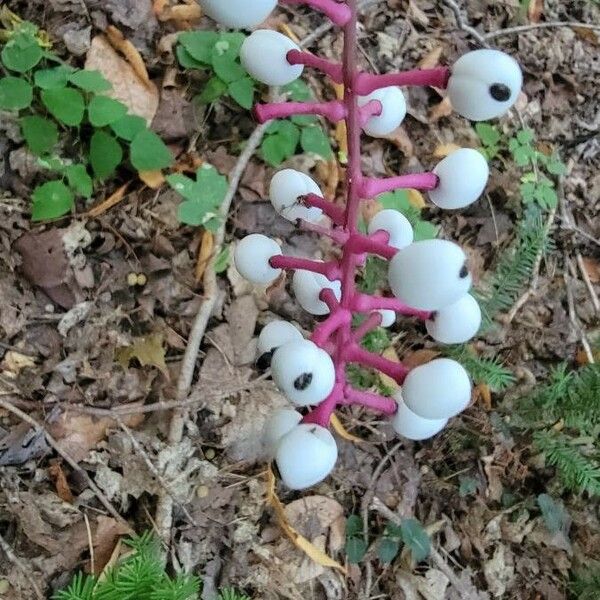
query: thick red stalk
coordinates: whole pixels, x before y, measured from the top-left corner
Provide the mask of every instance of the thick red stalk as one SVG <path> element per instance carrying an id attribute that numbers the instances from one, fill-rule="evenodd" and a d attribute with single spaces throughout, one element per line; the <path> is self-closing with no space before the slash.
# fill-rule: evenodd
<path id="1" fill-rule="evenodd" d="M 336 83 L 343 83 L 343 77 L 342 68 L 340 64 L 332 62 L 310 53 L 297 50 L 290 50 L 286 56 L 288 63 L 292 65 L 297 65 L 299 64 L 315 68 L 326 74 Z"/>
<path id="2" fill-rule="evenodd" d="M 280 3 L 292 5 L 305 5 L 313 8 L 321 12 L 330 18 L 331 21 L 337 25 L 342 26 L 347 24 L 351 18 L 351 10 L 346 4 L 337 2 L 334 0 L 280 0 Z"/>
<path id="3" fill-rule="evenodd" d="M 433 190 L 439 185 L 439 179 L 437 175 L 433 173 L 419 173 L 386 178 L 364 178 L 361 191 L 363 198 L 374 198 L 383 193 L 393 191 L 397 189 L 406 189 Z"/>
<path id="4" fill-rule="evenodd" d="M 331 101 L 322 103 L 312 102 L 295 102 L 259 104 L 254 107 L 254 113 L 255 117 L 259 123 L 264 123 L 271 120 L 286 118 L 296 115 L 316 115 L 324 117 L 335 124 L 345 118 L 346 114 L 344 103 L 337 101 Z"/>
<path id="5" fill-rule="evenodd" d="M 392 86 L 430 86 L 443 89 L 447 87 L 448 82 L 450 75 L 450 70 L 446 67 L 432 68 L 434 69 L 414 70 L 410 71 L 377 75 L 365 72 L 358 73 L 356 81 L 356 91 L 362 95 L 367 95 L 377 89 Z"/>
<path id="6" fill-rule="evenodd" d="M 272 257 L 269 261 L 270 266 L 276 269 L 295 270 L 304 270 L 323 275 L 332 281 L 340 278 L 341 273 L 338 261 L 332 261 L 322 262 L 303 258 L 281 255 L 277 255 Z"/>

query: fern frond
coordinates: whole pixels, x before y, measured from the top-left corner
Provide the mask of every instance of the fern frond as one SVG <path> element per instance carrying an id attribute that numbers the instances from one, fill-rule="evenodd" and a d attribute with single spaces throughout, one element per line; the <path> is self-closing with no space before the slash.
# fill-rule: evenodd
<path id="1" fill-rule="evenodd" d="M 551 247 L 551 241 L 541 214 L 535 212 L 525 217 L 519 224 L 516 238 L 512 245 L 501 254 L 495 270 L 474 294 L 480 304 L 483 315 L 483 329 L 489 328 L 494 317 L 499 313 L 510 309 L 531 277 L 539 254 L 549 251 Z"/>
<path id="2" fill-rule="evenodd" d="M 218 600 L 252 600 L 247 596 L 238 592 L 232 588 L 225 588 L 221 590 Z"/>
<path id="3" fill-rule="evenodd" d="M 600 564 L 596 563 L 594 566 L 588 567 L 584 570 L 576 571 L 569 585 L 570 597 L 574 600 L 597 600 L 600 596 Z"/>
<path id="4" fill-rule="evenodd" d="M 477 385 L 478 384 L 487 384 L 492 391 L 499 392 L 509 387 L 515 381 L 515 377 L 513 373 L 501 363 L 497 357 L 483 357 L 477 356 L 474 350 L 470 347 L 466 345 L 458 345 L 456 346 L 448 347 L 445 352 L 449 356 L 463 365 Z"/>
<path id="5" fill-rule="evenodd" d="M 197 597 L 200 591 L 200 581 L 197 577 L 178 574 L 173 580 L 165 576 L 150 595 L 148 600 L 190 600 Z"/>
<path id="6" fill-rule="evenodd" d="M 77 573 L 69 585 L 65 590 L 60 591 L 53 595 L 53 600 L 94 600 L 94 588 L 96 584 L 96 579 L 92 576 L 88 576 L 81 573 Z"/>

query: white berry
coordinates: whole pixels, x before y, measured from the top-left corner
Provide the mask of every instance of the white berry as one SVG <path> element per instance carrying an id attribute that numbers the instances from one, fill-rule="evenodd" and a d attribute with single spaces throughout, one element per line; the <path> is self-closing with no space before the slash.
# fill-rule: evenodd
<path id="1" fill-rule="evenodd" d="M 388 276 L 390 286 L 395 296 L 409 306 L 422 310 L 438 310 L 455 302 L 468 292 L 472 281 L 466 265 L 466 256 L 459 246 L 449 241 L 433 239 L 416 242 L 398 252 L 390 262 Z"/>
<path id="2" fill-rule="evenodd" d="M 471 383 L 468 375 L 464 368 L 456 361 L 445 358 L 440 358 L 411 370 L 406 378 L 402 387 L 402 396 L 407 406 L 416 414 L 426 419 L 447 419 L 456 415 L 462 411 L 468 406 L 471 396 Z"/>
<path id="3" fill-rule="evenodd" d="M 318 425 L 308 424 L 300 424 L 290 431 L 280 440 L 276 454 L 276 462 L 284 484 L 290 489 L 299 490 L 313 486 L 327 477 L 333 469 L 337 460 L 338 452 L 335 440 L 328 430 Z"/>
<path id="4" fill-rule="evenodd" d="M 329 309 L 326 303 L 319 299 L 321 291 L 328 288 L 333 290 L 335 297 L 339 300 L 341 297 L 341 282 L 338 280 L 330 281 L 328 278 L 321 274 L 299 269 L 294 272 L 292 281 L 292 285 L 296 299 L 302 308 L 311 314 L 316 315 L 325 315 L 330 313 Z"/>
<path id="5" fill-rule="evenodd" d="M 413 229 L 408 219 L 399 211 L 392 209 L 384 209 L 374 215 L 368 226 L 368 233 L 372 234 L 379 230 L 385 231 L 390 235 L 388 244 L 393 247 L 399 249 L 405 248 L 413 242 L 414 236 Z"/>
<path id="6" fill-rule="evenodd" d="M 380 115 L 376 115 L 369 118 L 363 128 L 366 133 L 373 137 L 380 137 L 388 135 L 398 127 L 404 119 L 407 111 L 406 102 L 404 95 L 399 87 L 393 86 L 379 89 L 366 96 L 359 97 L 358 103 L 361 107 L 373 100 L 378 100 L 382 106 L 382 110 Z"/>
<path id="7" fill-rule="evenodd" d="M 273 10 L 277 4 L 277 0 L 252 0 L 252 3 L 247 0 L 199 0 L 201 6 L 206 14 L 225 27 L 234 28 L 251 28 L 263 22 Z"/>
<path id="8" fill-rule="evenodd" d="M 274 281 L 281 273 L 281 269 L 275 269 L 269 264 L 269 260 L 273 257 L 282 254 L 280 246 L 273 240 L 261 234 L 251 234 L 242 239 L 237 246 L 235 250 L 234 257 L 235 266 L 241 275 L 250 282 L 261 285 L 267 285 Z"/>
<path id="9" fill-rule="evenodd" d="M 392 420 L 392 426 L 398 434 L 408 439 L 416 441 L 427 439 L 437 434 L 446 426 L 448 419 L 426 419 L 416 414 L 404 403 L 401 392 L 397 392 L 394 396 L 398 403 L 398 409 Z"/>
<path id="10" fill-rule="evenodd" d="M 270 181 L 270 199 L 275 211 L 288 220 L 294 222 L 299 219 L 311 222 L 318 222 L 322 216 L 322 209 L 303 205 L 298 198 L 311 194 L 322 196 L 322 192 L 314 180 L 307 175 L 299 171 L 291 169 L 284 169 L 277 172 Z"/>
<path id="11" fill-rule="evenodd" d="M 381 309 L 377 311 L 381 314 L 382 318 L 380 326 L 386 328 L 391 327 L 396 321 L 397 316 L 395 311 L 388 309 Z"/>
<path id="12" fill-rule="evenodd" d="M 276 452 L 281 438 L 297 426 L 302 419 L 302 415 L 294 409 L 280 409 L 273 414 L 268 420 L 265 425 L 263 436 L 263 443 L 268 455 L 273 456 Z"/>
<path id="13" fill-rule="evenodd" d="M 280 346 L 290 341 L 299 340 L 304 339 L 301 332 L 293 325 L 287 321 L 279 320 L 274 320 L 266 325 L 261 331 L 258 338 L 257 351 L 259 356 L 263 354 L 272 352 Z"/>
<path id="14" fill-rule="evenodd" d="M 257 80 L 267 85 L 274 86 L 287 85 L 302 75 L 303 65 L 292 65 L 287 60 L 287 53 L 291 50 L 300 50 L 299 46 L 288 37 L 275 31 L 269 30 L 257 30 L 247 37 L 241 48 L 240 55 L 241 62 L 249 74 Z"/>
<path id="15" fill-rule="evenodd" d="M 468 119 L 479 121 L 495 118 L 507 112 L 515 103 L 519 95 L 523 82 L 522 72 L 517 62 L 511 57 L 500 51 L 488 49 L 481 49 L 464 54 L 455 64 L 448 84 L 448 92 L 451 103 L 456 112 Z"/>
<path id="16" fill-rule="evenodd" d="M 433 203 L 444 209 L 456 209 L 464 207 L 474 202 L 481 196 L 489 178 L 489 167 L 487 161 L 479 151 L 473 149 L 463 148 L 453 152 L 441 161 L 432 171 L 439 177 L 439 183 L 437 187 L 429 192 L 429 196 Z"/>
<path id="17" fill-rule="evenodd" d="M 481 310 L 476 300 L 469 294 L 467 294 L 456 302 L 433 313 L 432 318 L 426 321 L 426 327 L 428 332 L 436 341 L 446 344 L 454 344 L 463 343 L 471 339 L 478 331 L 480 327 L 482 318 Z"/>
<path id="18" fill-rule="evenodd" d="M 291 402 L 298 406 L 315 405 L 327 398 L 333 389 L 335 382 L 335 368 L 331 357 L 314 343 L 308 340 L 295 340 L 286 343 L 275 350 L 271 365 L 272 376 L 276 385 Z"/>

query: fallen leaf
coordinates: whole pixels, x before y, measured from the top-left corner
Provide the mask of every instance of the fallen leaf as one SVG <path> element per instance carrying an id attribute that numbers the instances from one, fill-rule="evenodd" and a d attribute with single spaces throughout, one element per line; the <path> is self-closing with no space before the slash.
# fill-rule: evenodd
<path id="1" fill-rule="evenodd" d="M 331 415 L 330 423 L 335 432 L 341 437 L 346 440 L 355 443 L 363 443 L 364 440 L 348 432 L 344 427 L 338 417 L 334 414 Z"/>
<path id="2" fill-rule="evenodd" d="M 137 338 L 130 346 L 119 348 L 115 351 L 115 357 L 117 362 L 125 369 L 129 367 L 129 362 L 134 358 L 138 360 L 142 366 L 153 366 L 157 368 L 169 379 L 169 372 L 165 360 L 164 337 L 162 333 L 155 333 L 150 335 Z"/>
<path id="3" fill-rule="evenodd" d="M 487 411 L 491 411 L 492 407 L 491 388 L 486 384 L 479 384 L 474 391 L 476 399 L 480 399 L 484 407 Z"/>
<path id="4" fill-rule="evenodd" d="M 408 159 L 414 155 L 414 145 L 406 130 L 403 126 L 400 126 L 389 134 L 382 137 L 394 144 L 400 152 L 401 151 Z"/>
<path id="5" fill-rule="evenodd" d="M 295 546 L 301 550 L 315 562 L 320 565 L 338 570 L 343 574 L 347 576 L 347 571 L 345 567 L 330 557 L 323 551 L 316 547 L 289 524 L 286 513 L 285 508 L 279 499 L 275 491 L 275 476 L 270 466 L 267 472 L 267 501 L 274 510 L 277 522 L 285 534 Z"/>
<path id="6" fill-rule="evenodd" d="M 4 373 L 13 377 L 19 374 L 22 369 L 35 367 L 35 362 L 32 357 L 25 355 L 13 350 L 8 350 L 0 363 L 0 367 Z"/>
<path id="7" fill-rule="evenodd" d="M 139 171 L 138 174 L 139 179 L 144 183 L 151 189 L 159 189 L 165 182 L 165 178 L 161 170 L 157 170 L 155 171 Z"/>
<path id="8" fill-rule="evenodd" d="M 142 60 L 143 71 L 136 60 L 136 68 L 118 54 L 105 35 L 98 35 L 92 39 L 91 46 L 86 58 L 85 68 L 100 71 L 105 78 L 111 83 L 112 87 L 108 94 L 112 97 L 124 103 L 128 108 L 130 113 L 144 118 L 149 126 L 158 108 L 159 100 L 159 93 L 157 88 L 149 79 Z M 120 38 L 113 32 L 112 37 L 116 43 Z"/>
<path id="9" fill-rule="evenodd" d="M 54 483 L 58 496 L 64 501 L 71 504 L 73 503 L 74 497 L 68 484 L 64 471 L 59 463 L 49 465 L 48 472 Z"/>
<path id="10" fill-rule="evenodd" d="M 116 51 L 121 52 L 140 80 L 144 82 L 146 86 L 152 86 L 144 61 L 136 47 L 128 40 L 124 36 L 120 30 L 114 26 L 109 25 L 106 30 L 108 40 Z"/>
<path id="11" fill-rule="evenodd" d="M 429 122 L 434 123 L 444 117 L 446 117 L 452 114 L 453 110 L 449 97 L 446 97 L 439 103 L 432 108 L 429 112 Z"/>
<path id="12" fill-rule="evenodd" d="M 156 14 L 159 21 L 168 21 L 172 20 L 179 21 L 194 21 L 199 20 L 202 16 L 202 11 L 199 5 L 195 4 L 181 4 L 170 7 L 167 7 L 159 13 Z"/>
<path id="13" fill-rule="evenodd" d="M 132 530 L 124 524 L 104 515 L 99 515 L 97 519 L 97 527 L 93 538 L 94 556 L 94 575 L 100 575 L 104 570 L 107 564 L 108 565 L 121 536 L 132 534 Z"/>
<path id="14" fill-rule="evenodd" d="M 538 23 L 543 15 L 544 5 L 544 0 L 529 0 L 528 11 L 528 17 L 531 23 Z"/>
<path id="15" fill-rule="evenodd" d="M 408 199 L 411 205 L 416 209 L 421 210 L 426 207 L 427 204 L 423 196 L 420 191 L 413 189 L 408 189 Z"/>
<path id="16" fill-rule="evenodd" d="M 591 258 L 587 257 L 583 257 L 582 260 L 583 266 L 589 278 L 592 283 L 600 283 L 600 262 L 596 259 Z"/>
<path id="17" fill-rule="evenodd" d="M 403 362 L 407 367 L 412 369 L 430 362 L 439 356 L 441 352 L 427 349 L 422 349 L 414 352 L 404 357 Z"/>
<path id="18" fill-rule="evenodd" d="M 382 384 L 390 389 L 394 391 L 400 388 L 399 384 L 393 379 L 387 375 L 383 373 L 379 373 L 379 378 Z M 395 349 L 393 346 L 389 346 L 382 354 L 383 357 L 394 362 L 399 363 L 400 361 Z"/>
<path id="19" fill-rule="evenodd" d="M 89 210 L 85 215 L 91 218 L 94 218 L 99 216 L 114 206 L 121 202 L 130 183 L 126 183 L 120 187 L 107 198 Z"/>
<path id="20" fill-rule="evenodd" d="M 195 281 L 198 285 L 201 281 L 209 261 L 213 254 L 214 246 L 214 236 L 209 230 L 205 230 L 202 235 L 201 243 L 199 249 L 195 270 Z"/>
<path id="21" fill-rule="evenodd" d="M 461 147 L 454 143 L 449 143 L 445 144 L 439 144 L 434 150 L 432 156 L 435 158 L 444 158 L 456 150 L 460 149 Z"/>
<path id="22" fill-rule="evenodd" d="M 419 69 L 430 69 L 435 67 L 439 65 L 441 56 L 443 51 L 443 46 L 437 46 L 430 51 L 429 51 L 425 57 L 419 61 L 418 65 L 417 65 Z"/>

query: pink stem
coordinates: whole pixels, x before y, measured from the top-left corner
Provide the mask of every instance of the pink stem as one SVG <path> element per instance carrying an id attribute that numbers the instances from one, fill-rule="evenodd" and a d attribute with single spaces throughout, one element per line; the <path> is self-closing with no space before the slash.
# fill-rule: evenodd
<path id="1" fill-rule="evenodd" d="M 314 194 L 309 194 L 301 198 L 301 201 L 308 206 L 319 208 L 328 216 L 329 216 L 336 225 L 340 225 L 344 223 L 345 217 L 345 213 L 343 208 L 332 203 Z"/>
<path id="2" fill-rule="evenodd" d="M 319 299 L 326 304 L 332 314 L 340 310 L 340 305 L 337 298 L 335 294 L 331 288 L 325 288 L 321 290 L 319 295 Z"/>
<path id="3" fill-rule="evenodd" d="M 288 62 L 292 65 L 303 65 L 318 69 L 327 75 L 336 83 L 342 83 L 343 77 L 342 68 L 340 64 L 332 62 L 310 53 L 297 50 L 290 50 L 286 56 Z"/>
<path id="4" fill-rule="evenodd" d="M 398 252 L 398 249 L 388 245 L 387 243 L 378 241 L 378 239 L 374 237 L 368 237 L 360 234 L 351 236 L 346 245 L 349 251 L 359 254 L 369 253 L 378 255 L 389 260 Z M 389 237 L 386 231 L 385 234 Z"/>
<path id="5" fill-rule="evenodd" d="M 343 245 L 347 242 L 349 235 L 341 229 L 336 229 L 319 225 L 299 218 L 299 227 L 303 230 L 319 234 L 319 235 L 328 237 L 338 244 Z"/>
<path id="6" fill-rule="evenodd" d="M 316 273 L 320 273 L 332 281 L 340 278 L 341 273 L 339 264 L 337 260 L 322 262 L 303 258 L 281 255 L 276 255 L 269 259 L 270 266 L 276 269 L 295 270 L 304 270 Z"/>
<path id="7" fill-rule="evenodd" d="M 299 4 L 308 6 L 317 10 L 324 14 L 335 24 L 339 26 L 344 26 L 349 22 L 352 16 L 350 8 L 345 4 L 336 2 L 333 0 L 279 0 L 281 4 L 295 5 Z"/>
<path id="8" fill-rule="evenodd" d="M 339 383 L 334 386 L 334 388 L 328 397 L 304 417 L 301 422 L 304 424 L 316 424 L 326 428 L 329 427 L 331 416 L 335 410 L 338 403 L 342 402 L 344 395 L 344 385 Z"/>
<path id="9" fill-rule="evenodd" d="M 372 116 L 381 116 L 383 109 L 382 103 L 378 100 L 370 100 L 368 103 L 361 107 L 360 112 L 360 118 L 361 126 L 364 127 Z"/>
<path id="10" fill-rule="evenodd" d="M 254 113 L 255 117 L 260 124 L 275 119 L 280 119 L 298 115 L 317 115 L 322 116 L 335 123 L 345 118 L 346 112 L 343 102 L 337 101 L 332 101 L 323 103 L 313 102 L 293 102 L 275 103 L 259 104 L 254 107 Z"/>
<path id="11" fill-rule="evenodd" d="M 430 311 L 425 311 L 410 307 L 399 300 L 395 298 L 391 297 L 373 296 L 366 294 L 357 293 L 353 299 L 352 310 L 363 313 L 381 309 L 392 310 L 403 316 L 416 317 L 423 320 L 428 320 L 432 314 Z"/>
<path id="12" fill-rule="evenodd" d="M 350 403 L 360 405 L 390 416 L 396 413 L 397 409 L 397 403 L 394 399 L 365 391 L 357 390 L 348 385 L 345 388 L 345 397 Z"/>
<path id="13" fill-rule="evenodd" d="M 439 184 L 439 179 L 437 175 L 433 173 L 418 173 L 387 178 L 367 178 L 363 179 L 361 190 L 361 196 L 364 198 L 373 198 L 384 192 L 389 192 L 398 189 L 434 190 Z"/>
<path id="14" fill-rule="evenodd" d="M 450 69 L 446 67 L 438 67 L 431 69 L 420 69 L 396 73 L 377 75 L 365 72 L 359 73 L 356 80 L 356 90 L 361 95 L 367 95 L 377 89 L 392 86 L 429 86 L 446 89 L 450 75 Z"/>
<path id="15" fill-rule="evenodd" d="M 367 334 L 375 329 L 380 326 L 382 321 L 382 317 L 381 313 L 377 312 L 373 312 L 357 327 L 353 330 L 353 340 L 357 343 L 361 341 Z"/>
<path id="16" fill-rule="evenodd" d="M 316 345 L 323 348 L 333 333 L 342 327 L 349 324 L 351 320 L 351 313 L 343 309 L 333 310 L 327 319 L 315 327 L 311 339 Z"/>
<path id="17" fill-rule="evenodd" d="M 409 371 L 409 369 L 401 363 L 389 360 L 384 357 L 365 350 L 356 344 L 351 344 L 344 349 L 345 359 L 349 362 L 357 363 L 371 367 L 389 376 L 400 384 L 404 381 Z"/>

